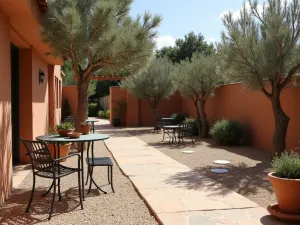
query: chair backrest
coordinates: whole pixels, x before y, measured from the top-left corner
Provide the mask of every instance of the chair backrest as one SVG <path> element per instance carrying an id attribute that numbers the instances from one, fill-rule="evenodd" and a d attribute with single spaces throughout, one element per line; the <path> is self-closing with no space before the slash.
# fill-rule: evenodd
<path id="1" fill-rule="evenodd" d="M 38 141 L 34 141 L 24 140 L 20 138 L 23 143 L 25 146 L 29 156 L 30 156 L 32 167 L 33 170 L 44 171 L 52 171 L 52 168 L 54 161 L 52 157 L 48 147 L 45 143 L 46 142 Z"/>

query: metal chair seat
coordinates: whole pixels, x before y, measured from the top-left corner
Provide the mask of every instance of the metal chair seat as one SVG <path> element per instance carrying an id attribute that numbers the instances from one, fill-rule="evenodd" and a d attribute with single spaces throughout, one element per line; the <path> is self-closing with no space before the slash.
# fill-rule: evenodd
<path id="1" fill-rule="evenodd" d="M 54 177 L 56 178 L 60 178 L 69 175 L 73 173 L 78 172 L 78 170 L 79 169 L 75 168 L 66 167 L 62 165 L 57 164 L 55 165 L 54 166 Z M 53 167 L 47 167 L 42 170 L 37 170 L 35 174 L 38 176 L 46 178 L 53 178 Z"/>
<path id="2" fill-rule="evenodd" d="M 113 165 L 112 161 L 110 157 L 99 157 L 95 158 L 86 158 L 86 163 L 90 166 L 113 166 Z"/>

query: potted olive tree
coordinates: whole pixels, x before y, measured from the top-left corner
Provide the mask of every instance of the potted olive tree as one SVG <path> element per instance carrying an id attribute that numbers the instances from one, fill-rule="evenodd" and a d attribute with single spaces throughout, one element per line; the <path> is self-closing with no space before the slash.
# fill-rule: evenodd
<path id="1" fill-rule="evenodd" d="M 282 219 L 290 219 L 300 221 L 300 197 L 299 193 L 300 187 L 300 156 L 298 153 L 286 151 L 280 155 L 275 157 L 272 162 L 272 166 L 273 172 L 268 174 L 268 178 L 272 184 L 276 197 L 278 204 L 274 205 L 268 207 L 268 211 L 273 215 Z"/>
<path id="2" fill-rule="evenodd" d="M 121 124 L 121 119 L 125 112 L 127 106 L 127 102 L 124 100 L 117 100 L 119 101 L 114 101 L 114 102 L 116 106 L 113 110 L 115 112 L 113 120 L 113 126 L 115 127 L 119 127 Z"/>

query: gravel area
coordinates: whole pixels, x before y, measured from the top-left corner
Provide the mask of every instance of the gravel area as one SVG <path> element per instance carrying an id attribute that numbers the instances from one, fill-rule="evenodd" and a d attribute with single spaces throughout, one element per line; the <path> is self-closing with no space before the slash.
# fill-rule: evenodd
<path id="1" fill-rule="evenodd" d="M 139 138 L 162 152 L 168 156 L 208 177 L 212 178 L 217 182 L 222 184 L 226 187 L 240 194 L 266 208 L 270 204 L 276 202 L 275 196 L 273 192 L 271 184 L 267 179 L 267 175 L 270 171 L 271 153 L 246 146 L 232 147 L 218 146 L 213 144 L 212 139 L 201 139 L 197 136 L 195 144 L 192 144 L 189 138 L 186 138 L 184 144 L 174 144 L 168 143 L 168 140 L 161 142 L 162 138 L 162 133 L 153 133 L 153 129 L 149 128 L 126 128 L 125 130 L 131 134 Z M 218 166 L 212 162 L 219 159 L 228 160 L 232 163 L 225 166 Z M 219 174 L 211 172 L 211 168 L 225 168 L 229 170 L 229 173 Z M 183 182 L 187 179 L 184 174 L 174 175 L 174 182 Z M 185 154 L 181 152 L 184 150 L 193 150 L 194 154 Z M 226 189 L 220 188 L 219 192 L 225 194 L 226 194 Z"/>
<path id="2" fill-rule="evenodd" d="M 94 169 L 94 177 L 98 184 L 102 184 L 103 189 L 109 193 L 105 195 L 99 192 L 93 185 L 91 193 L 86 195 L 86 199 L 84 202 L 84 210 L 80 210 L 77 183 L 77 174 L 72 175 L 62 178 L 61 183 L 62 201 L 58 201 L 58 196 L 54 208 L 54 213 L 52 219 L 48 221 L 48 216 L 51 200 L 52 193 L 44 197 L 39 196 L 45 192 L 50 185 L 51 181 L 43 178 L 37 177 L 35 196 L 29 213 L 24 213 L 29 199 L 32 182 L 32 174 L 30 173 L 18 188 L 13 193 L 8 201 L 0 207 L 0 224 L 25 224 L 95 224 L 110 225 L 114 224 L 121 225 L 157 225 L 158 223 L 150 213 L 144 202 L 138 195 L 129 179 L 123 175 L 114 161 L 114 188 L 116 193 L 112 193 L 110 186 L 107 180 L 107 169 L 98 167 Z M 103 142 L 95 142 L 96 156 L 112 156 L 106 148 Z M 74 159 L 68 159 L 66 165 L 77 166 L 76 156 Z M 85 186 L 86 194 L 89 186 Z"/>

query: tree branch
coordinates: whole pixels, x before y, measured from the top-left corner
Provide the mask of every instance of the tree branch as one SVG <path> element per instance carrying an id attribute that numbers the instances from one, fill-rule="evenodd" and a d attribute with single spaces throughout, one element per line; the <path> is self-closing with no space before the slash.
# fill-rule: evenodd
<path id="1" fill-rule="evenodd" d="M 300 63 L 298 64 L 290 70 L 288 74 L 284 80 L 284 81 L 280 83 L 279 87 L 280 91 L 289 83 L 292 77 L 296 72 L 296 71 L 300 69 Z"/>

